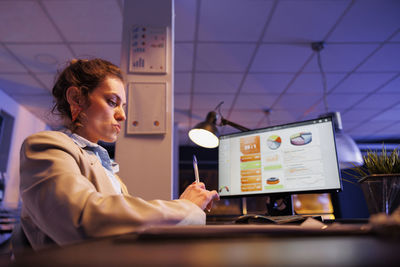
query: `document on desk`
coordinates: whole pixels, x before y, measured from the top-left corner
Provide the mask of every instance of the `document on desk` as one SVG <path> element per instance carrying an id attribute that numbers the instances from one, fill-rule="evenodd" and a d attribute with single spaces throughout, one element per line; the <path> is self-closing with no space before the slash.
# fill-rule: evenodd
<path id="1" fill-rule="evenodd" d="M 303 224 L 299 225 L 257 225 L 253 224 L 245 225 L 239 225 L 235 224 L 229 225 L 204 225 L 196 226 L 192 225 L 188 226 L 153 226 L 144 228 L 136 233 L 135 239 L 184 238 L 213 238 L 257 236 L 315 236 L 338 235 L 342 234 L 351 235 L 363 235 L 371 233 L 369 225 L 346 225 L 338 224 L 326 225 L 320 222 L 316 223 L 307 219 Z"/>

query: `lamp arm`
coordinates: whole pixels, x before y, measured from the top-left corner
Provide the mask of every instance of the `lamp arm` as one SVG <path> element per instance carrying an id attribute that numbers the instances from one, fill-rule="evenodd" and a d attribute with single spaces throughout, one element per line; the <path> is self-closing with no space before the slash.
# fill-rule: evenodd
<path id="1" fill-rule="evenodd" d="M 233 122 L 226 119 L 221 116 L 221 122 L 220 126 L 228 125 L 239 130 L 243 132 L 250 131 L 250 129 Z"/>

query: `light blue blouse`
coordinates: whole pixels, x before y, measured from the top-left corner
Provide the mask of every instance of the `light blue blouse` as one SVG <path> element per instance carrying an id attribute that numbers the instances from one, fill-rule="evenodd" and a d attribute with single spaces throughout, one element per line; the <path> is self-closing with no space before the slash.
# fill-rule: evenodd
<path id="1" fill-rule="evenodd" d="M 81 136 L 77 134 L 73 133 L 67 129 L 61 130 L 66 134 L 80 147 L 92 155 L 96 155 L 98 159 L 99 159 L 117 194 L 122 194 L 121 186 L 118 180 L 115 176 L 115 173 L 119 172 L 119 166 L 117 163 L 110 159 L 109 155 L 106 149 L 99 145 L 89 141 Z"/>

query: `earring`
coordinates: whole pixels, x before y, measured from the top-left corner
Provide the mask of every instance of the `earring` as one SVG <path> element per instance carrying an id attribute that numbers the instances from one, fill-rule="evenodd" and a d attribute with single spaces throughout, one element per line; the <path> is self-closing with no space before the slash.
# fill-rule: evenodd
<path id="1" fill-rule="evenodd" d="M 76 122 L 75 121 L 79 115 L 82 110 L 81 107 L 80 107 L 76 105 L 72 105 L 71 107 L 70 105 L 71 112 L 72 122 Z"/>

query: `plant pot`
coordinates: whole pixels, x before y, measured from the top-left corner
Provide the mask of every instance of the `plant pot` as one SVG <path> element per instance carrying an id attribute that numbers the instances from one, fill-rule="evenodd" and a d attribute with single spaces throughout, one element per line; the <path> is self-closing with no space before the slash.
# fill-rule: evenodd
<path id="1" fill-rule="evenodd" d="M 375 174 L 364 177 L 359 180 L 367 205 L 370 215 L 378 213 L 384 213 L 388 215 L 392 213 L 400 204 L 400 174 Z"/>

